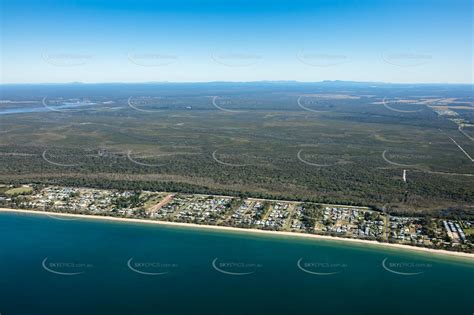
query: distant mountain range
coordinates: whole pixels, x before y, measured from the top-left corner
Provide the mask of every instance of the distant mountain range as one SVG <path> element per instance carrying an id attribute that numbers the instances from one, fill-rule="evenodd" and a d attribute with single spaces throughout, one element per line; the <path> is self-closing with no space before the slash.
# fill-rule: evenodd
<path id="1" fill-rule="evenodd" d="M 270 81 L 263 80 L 265 81 L 220 81 L 198 82 L 171 82 L 167 81 L 155 82 L 115 82 L 93 83 L 74 82 L 66 83 L 12 83 L 0 84 L 0 86 L 19 86 L 23 85 L 27 86 L 36 85 L 40 86 L 51 85 L 99 85 L 117 86 L 130 85 L 230 85 L 234 86 L 239 85 L 300 85 L 349 86 L 430 86 L 434 86 L 447 85 L 454 86 L 458 85 L 463 86 L 473 86 L 474 84 L 466 83 L 395 83 L 371 81 L 356 81 L 334 80 L 328 80 L 312 82 L 293 81 L 293 80 Z"/>

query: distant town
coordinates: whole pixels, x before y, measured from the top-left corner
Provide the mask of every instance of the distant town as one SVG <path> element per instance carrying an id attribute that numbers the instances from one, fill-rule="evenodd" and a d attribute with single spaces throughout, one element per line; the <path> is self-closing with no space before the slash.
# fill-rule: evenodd
<path id="1" fill-rule="evenodd" d="M 426 217 L 411 217 L 393 216 L 386 213 L 372 210 L 366 207 L 360 207 L 249 198 L 241 198 L 226 196 L 140 191 L 125 191 L 67 187 L 27 185 L 20 186 L 0 185 L 0 207 L 36 210 L 60 213 L 83 214 L 187 223 L 301 233 L 308 233 L 348 238 L 362 239 L 440 249 L 473 253 L 474 221 L 464 220 L 454 220 Z"/>

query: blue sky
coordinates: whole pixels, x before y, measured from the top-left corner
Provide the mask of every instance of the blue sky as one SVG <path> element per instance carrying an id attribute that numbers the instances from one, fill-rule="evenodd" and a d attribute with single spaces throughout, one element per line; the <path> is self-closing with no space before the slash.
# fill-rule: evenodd
<path id="1" fill-rule="evenodd" d="M 1 83 L 86 82 L 142 82 L 159 81 L 182 82 L 282 80 L 312 81 L 341 80 L 428 83 L 473 83 L 473 5 L 471 0 L 359 0 L 266 1 L 184 0 L 164 1 L 120 0 L 36 1 L 2 0 L 1 16 Z"/>

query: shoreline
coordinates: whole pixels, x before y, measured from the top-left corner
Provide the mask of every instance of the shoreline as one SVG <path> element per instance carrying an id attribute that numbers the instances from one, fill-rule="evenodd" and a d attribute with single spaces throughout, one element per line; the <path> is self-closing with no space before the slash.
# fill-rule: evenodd
<path id="1" fill-rule="evenodd" d="M 294 232 L 272 231 L 249 228 L 242 228 L 222 226 L 204 225 L 192 223 L 187 223 L 163 221 L 145 219 L 125 218 L 97 215 L 48 212 L 49 211 L 18 209 L 0 208 L 0 212 L 15 213 L 23 213 L 36 214 L 50 216 L 58 216 L 74 218 L 91 219 L 95 219 L 114 222 L 152 224 L 164 226 L 170 226 L 188 228 L 194 228 L 203 230 L 235 232 L 242 234 L 253 234 L 281 236 L 304 239 L 322 240 L 334 242 L 340 242 L 348 244 L 367 245 L 372 245 L 380 248 L 406 250 L 439 256 L 447 256 L 461 258 L 467 258 L 474 261 L 474 254 L 421 247 L 402 244 L 386 243 L 376 241 L 359 239 L 347 238 Z"/>

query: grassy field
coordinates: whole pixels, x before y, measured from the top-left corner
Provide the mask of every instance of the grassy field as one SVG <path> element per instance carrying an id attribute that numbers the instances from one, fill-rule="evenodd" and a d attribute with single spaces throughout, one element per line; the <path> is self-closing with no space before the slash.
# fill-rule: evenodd
<path id="1" fill-rule="evenodd" d="M 33 189 L 30 187 L 19 187 L 15 188 L 9 189 L 4 192 L 6 196 L 15 196 L 29 194 L 33 192 Z"/>

